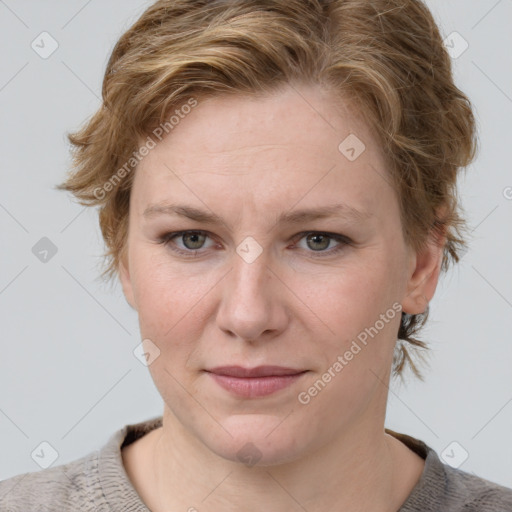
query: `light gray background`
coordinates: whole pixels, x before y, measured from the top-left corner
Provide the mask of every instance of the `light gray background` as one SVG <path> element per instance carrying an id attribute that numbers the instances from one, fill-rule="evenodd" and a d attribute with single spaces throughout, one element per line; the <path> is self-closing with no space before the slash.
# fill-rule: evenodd
<path id="1" fill-rule="evenodd" d="M 76 129 L 100 104 L 101 83 L 107 59 L 117 39 L 150 3 L 137 0 L 78 0 L 56 1 L 0 0 L 0 35 L 3 51 L 0 71 L 1 147 L 0 217 L 2 240 L 0 275 L 1 347 L 0 356 L 0 479 L 40 469 L 30 454 L 45 440 L 59 452 L 54 466 L 74 460 L 100 448 L 117 428 L 162 414 L 162 404 L 147 370 L 131 352 L 140 341 L 136 314 L 125 302 L 120 285 L 111 290 L 97 279 L 101 252 L 103 248 L 95 210 L 84 209 L 64 193 L 51 188 L 62 180 L 70 161 L 65 133 Z M 387 427 L 423 439 L 440 453 L 455 440 L 470 454 L 460 468 L 512 488 L 512 283 L 510 265 L 512 254 L 512 151 L 512 0 L 432 0 L 428 2 L 446 37 L 456 30 L 469 44 L 467 51 L 454 60 L 456 80 L 475 105 L 480 130 L 481 152 L 461 183 L 460 192 L 475 239 L 458 269 L 442 279 L 431 307 L 431 319 L 423 335 L 432 348 L 431 369 L 424 384 L 411 380 L 407 388 L 394 383 L 390 392 Z M 60 46 L 48 59 L 42 59 L 30 46 L 43 30 L 49 32 Z M 59 248 L 55 256 L 43 264 L 31 251 L 40 238 L 47 237 Z"/>

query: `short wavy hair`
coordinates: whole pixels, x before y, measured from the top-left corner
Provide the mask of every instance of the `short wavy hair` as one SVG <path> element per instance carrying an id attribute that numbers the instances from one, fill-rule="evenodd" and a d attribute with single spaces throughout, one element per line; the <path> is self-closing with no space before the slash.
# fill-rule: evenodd
<path id="1" fill-rule="evenodd" d="M 192 99 L 229 94 L 257 95 L 270 94 L 286 84 L 319 85 L 353 102 L 370 126 L 375 129 L 385 154 L 389 173 L 399 201 L 404 239 L 412 247 L 419 251 L 433 235 L 446 235 L 441 270 L 446 271 L 451 263 L 458 262 L 467 245 L 465 238 L 468 232 L 457 196 L 456 181 L 458 172 L 469 165 L 475 156 L 477 145 L 475 121 L 470 101 L 454 83 L 451 60 L 432 14 L 421 0 L 160 0 L 150 6 L 117 42 L 108 61 L 103 82 L 101 107 L 79 130 L 67 135 L 71 145 L 73 165 L 65 181 L 55 188 L 71 192 L 83 206 L 99 206 L 99 223 L 107 249 L 103 256 L 105 267 L 102 277 L 114 278 L 126 249 L 130 196 L 140 141 L 162 126 L 169 126 L 167 118 Z M 402 314 L 393 361 L 393 375 L 400 377 L 408 364 L 416 376 L 423 379 L 408 350 L 422 356 L 429 346 L 415 335 L 428 319 L 428 304 L 426 311 L 418 315 Z"/>

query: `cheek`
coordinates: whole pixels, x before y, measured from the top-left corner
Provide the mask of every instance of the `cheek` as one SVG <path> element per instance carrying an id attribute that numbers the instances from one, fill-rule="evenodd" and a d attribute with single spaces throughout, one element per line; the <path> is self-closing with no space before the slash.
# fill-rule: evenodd
<path id="1" fill-rule="evenodd" d="M 365 405 L 376 386 L 381 386 L 380 381 L 391 366 L 393 353 L 401 318 L 401 309 L 397 283 L 398 277 L 392 258 L 375 254 L 372 258 L 330 276 L 330 280 L 325 280 L 324 294 L 316 292 L 314 303 L 315 312 L 328 325 L 331 332 L 323 339 L 322 348 L 324 365 L 313 380 L 329 381 L 321 392 L 322 398 L 318 400 L 319 414 L 337 404 L 342 404 L 348 410 L 358 410 Z M 322 390 L 322 382 L 316 386 Z"/>
<path id="2" fill-rule="evenodd" d="M 329 327 L 332 332 L 322 340 L 321 346 L 316 348 L 317 353 L 322 353 L 322 366 L 301 389 L 303 400 L 310 402 L 304 406 L 307 413 L 326 421 L 333 421 L 338 428 L 351 418 L 363 413 L 374 396 L 376 391 L 387 392 L 381 381 L 386 381 L 385 376 L 391 367 L 393 352 L 401 316 L 400 303 L 394 300 L 396 294 L 389 285 L 390 273 L 382 272 L 374 265 L 372 269 L 364 268 L 331 278 L 325 295 L 318 294 L 314 307 L 320 317 Z"/>
<path id="3" fill-rule="evenodd" d="M 200 337 L 208 311 L 204 308 L 208 306 L 207 295 L 216 282 L 212 275 L 205 271 L 185 274 L 182 267 L 169 265 L 168 262 L 158 260 L 141 251 L 132 259 L 135 263 L 133 277 L 135 299 L 137 303 L 140 331 L 142 338 L 147 338 L 156 344 L 164 358 L 166 366 L 185 369 L 186 362 L 195 348 L 195 344 Z"/>
<path id="4" fill-rule="evenodd" d="M 195 374 L 190 372 L 190 368 L 197 367 L 194 354 L 198 349 L 198 341 L 204 328 L 204 320 L 201 316 L 202 303 L 200 299 L 206 292 L 200 284 L 176 274 L 164 273 L 158 267 L 149 266 L 144 274 L 141 269 L 137 286 L 139 326 L 142 339 L 150 339 L 159 350 L 159 355 L 148 367 L 152 378 L 165 403 L 173 405 L 173 409 L 184 410 L 189 406 L 190 394 L 196 395 Z"/>
<path id="5" fill-rule="evenodd" d="M 399 276 L 391 259 L 379 254 L 375 254 L 357 263 L 332 272 L 323 279 L 316 279 L 316 287 L 310 286 L 307 293 L 319 316 L 326 321 L 331 329 L 337 335 L 345 339 L 353 338 L 363 329 L 372 325 L 395 304 L 400 297 Z"/>
<path id="6" fill-rule="evenodd" d="M 206 283 L 198 283 L 190 279 L 185 280 L 179 276 L 156 276 L 146 275 L 143 282 L 137 285 L 139 321 L 142 335 L 157 340 L 167 349 L 170 345 L 178 347 L 191 339 L 201 327 L 200 312 L 204 305 L 202 300 L 207 292 Z"/>

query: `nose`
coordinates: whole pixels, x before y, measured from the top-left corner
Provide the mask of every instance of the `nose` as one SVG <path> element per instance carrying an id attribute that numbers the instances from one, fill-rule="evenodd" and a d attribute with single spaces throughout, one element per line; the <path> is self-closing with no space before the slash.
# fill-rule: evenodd
<path id="1" fill-rule="evenodd" d="M 271 268 L 264 250 L 254 261 L 245 260 L 236 253 L 233 255 L 232 268 L 219 288 L 220 298 L 220 303 L 217 315 L 217 323 L 218 327 L 233 338 L 253 342 L 276 337 L 284 331 L 289 320 L 288 315 L 289 309 L 286 301 L 290 299 L 290 292 L 286 293 L 286 287 L 283 283 L 283 279 L 274 268 Z"/>

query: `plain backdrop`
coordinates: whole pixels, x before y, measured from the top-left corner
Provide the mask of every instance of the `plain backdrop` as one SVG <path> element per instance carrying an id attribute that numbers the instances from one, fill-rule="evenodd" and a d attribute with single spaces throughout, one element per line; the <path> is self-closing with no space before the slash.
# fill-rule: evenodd
<path id="1" fill-rule="evenodd" d="M 41 469 L 30 455 L 46 441 L 59 455 L 53 465 L 65 464 L 103 446 L 111 435 L 126 424 L 139 422 L 162 414 L 162 402 L 146 368 L 132 353 L 140 341 L 137 314 L 126 304 L 120 285 L 110 289 L 98 279 L 103 246 L 95 209 L 84 209 L 65 193 L 52 190 L 63 179 L 70 162 L 66 133 L 74 130 L 100 106 L 102 78 L 108 57 L 117 39 L 151 3 L 138 0 L 45 0 L 0 0 L 0 38 L 3 50 L 0 71 L 1 153 L 0 219 L 2 242 L 0 273 L 1 348 L 0 353 L 0 479 Z M 512 30 L 512 0 L 432 0 L 428 3 L 452 49 L 456 83 L 474 103 L 480 131 L 480 152 L 475 162 L 460 179 L 460 195 L 475 239 L 458 267 L 442 278 L 431 306 L 430 322 L 422 334 L 433 350 L 424 384 L 410 377 L 407 386 L 394 382 L 390 390 L 386 427 L 423 439 L 440 453 L 466 459 L 459 468 L 512 488 L 512 240 Z M 38 244 L 48 244 L 47 237 L 55 247 L 44 263 L 37 255 Z M 52 50 L 52 44 L 59 47 L 44 59 L 40 54 Z"/>

